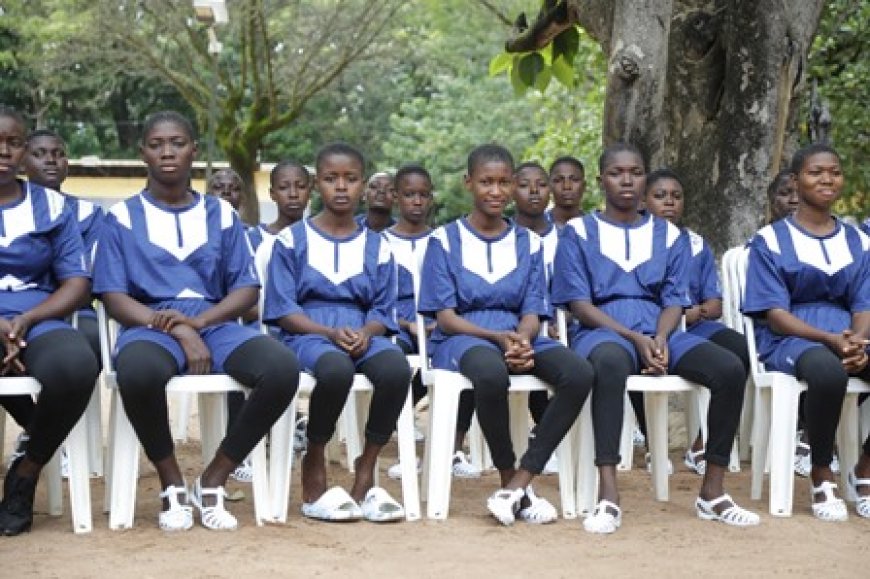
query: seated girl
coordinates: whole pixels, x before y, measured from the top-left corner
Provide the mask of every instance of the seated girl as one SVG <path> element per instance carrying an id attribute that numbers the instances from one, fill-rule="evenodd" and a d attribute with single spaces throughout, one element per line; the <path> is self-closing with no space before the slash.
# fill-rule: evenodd
<path id="1" fill-rule="evenodd" d="M 839 197 L 844 183 L 839 155 L 827 145 L 813 144 L 800 150 L 794 155 L 790 168 L 800 201 L 796 212 L 761 229 L 751 242 L 743 312 L 757 317 L 756 336 L 759 356 L 768 369 L 788 373 L 807 383 L 805 414 L 811 461 L 812 510 L 815 517 L 827 521 L 845 521 L 848 515 L 845 503 L 838 496 L 831 465 L 834 440 L 849 375 L 870 379 L 868 360 L 870 325 L 870 242 L 866 235 L 832 215 L 832 206 Z M 870 441 L 868 437 L 857 465 L 847 476 L 858 497 L 856 509 L 861 517 L 870 517 Z"/>
<path id="2" fill-rule="evenodd" d="M 295 223 L 303 218 L 307 209 L 311 191 L 311 177 L 305 166 L 294 161 L 282 161 L 275 165 L 270 174 L 270 196 L 277 209 L 277 217 L 272 223 L 253 226 L 248 229 L 248 235 L 254 249 L 257 249 L 264 239 L 273 238 L 283 229 Z"/>
<path id="3" fill-rule="evenodd" d="M 745 384 L 745 372 L 738 356 L 705 339 L 677 329 L 685 307 L 689 307 L 687 273 L 690 254 L 687 236 L 669 222 L 638 211 L 646 183 L 645 162 L 634 146 L 619 142 L 606 148 L 599 160 L 599 181 L 605 196 L 605 210 L 572 220 L 562 231 L 555 259 L 552 294 L 554 304 L 567 306 L 579 322 L 570 339 L 575 352 L 591 361 L 596 376 L 592 396 L 592 409 L 600 501 L 592 515 L 584 520 L 584 528 L 591 533 L 613 533 L 623 522 L 616 479 L 627 377 L 639 373 L 658 375 L 672 373 L 706 386 L 711 392 L 708 420 L 707 466 L 695 506 L 698 517 L 737 526 L 757 525 L 760 517 L 738 506 L 722 488 L 741 411 Z"/>
<path id="4" fill-rule="evenodd" d="M 171 111 L 152 114 L 145 122 L 140 150 L 149 174 L 144 191 L 110 208 L 97 249 L 94 267 L 94 292 L 100 295 L 109 314 L 123 326 L 117 341 L 115 364 L 119 391 L 124 408 L 149 460 L 154 464 L 160 480 L 163 509 L 159 515 L 159 526 L 167 531 L 187 530 L 194 524 L 189 499 L 200 512 L 202 525 L 219 531 L 237 528 L 237 519 L 224 508 L 224 482 L 287 408 L 297 388 L 299 367 L 294 356 L 274 340 L 238 323 L 237 318 L 257 301 L 259 284 L 244 227 L 230 204 L 214 196 L 197 193 L 188 187 L 197 148 L 191 123 L 181 115 Z M 189 491 L 176 459 L 168 421 L 165 386 L 172 377 L 181 374 L 205 374 L 225 373 L 253 390 L 217 452 Z"/>
<path id="5" fill-rule="evenodd" d="M 540 335 L 540 320 L 550 317 L 540 237 L 504 218 L 504 209 L 511 200 L 515 183 L 513 158 L 507 150 L 497 145 L 483 145 L 473 150 L 468 157 L 465 187 L 472 194 L 473 208 L 470 215 L 443 226 L 432 234 L 424 261 L 418 311 L 437 318 L 437 326 L 431 337 L 432 367 L 460 372 L 471 381 L 479 421 L 502 485 L 486 502 L 490 513 L 504 525 L 511 525 L 517 517 L 535 523 L 555 522 L 557 511 L 547 500 L 537 497 L 530 485 L 577 418 L 593 381 L 591 366 L 556 341 Z M 552 387 L 554 393 L 517 468 L 510 432 L 508 405 L 509 376 L 513 373 L 532 373 Z"/>
<path id="6" fill-rule="evenodd" d="M 365 519 L 375 522 L 402 520 L 405 510 L 384 489 L 373 485 L 378 456 L 394 432 L 400 411 L 406 402 L 411 374 L 405 355 L 387 336 L 397 332 L 396 309 L 396 270 L 389 244 L 380 234 L 355 222 L 353 214 L 362 196 L 364 159 L 359 150 L 339 142 L 320 149 L 316 159 L 316 187 L 322 198 L 323 210 L 314 217 L 300 221 L 278 234 L 269 264 L 263 320 L 281 327 L 281 339 L 298 356 L 303 368 L 318 380 L 309 401 L 307 430 L 308 448 L 302 462 L 302 513 L 309 518 L 330 521 Z M 356 372 L 364 374 L 374 386 L 365 433 L 364 453 L 355 459 L 355 479 L 349 494 L 338 485 L 327 490 L 325 451 L 346 401 Z"/>

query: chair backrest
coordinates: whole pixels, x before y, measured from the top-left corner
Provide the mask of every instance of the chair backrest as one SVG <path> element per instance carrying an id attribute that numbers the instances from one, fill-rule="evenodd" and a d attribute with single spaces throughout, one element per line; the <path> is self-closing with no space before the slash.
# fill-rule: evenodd
<path id="1" fill-rule="evenodd" d="M 729 275 L 732 279 L 732 290 L 737 298 L 737 308 L 741 308 L 746 286 L 746 278 L 749 256 L 749 248 L 742 248 L 732 260 Z M 754 328 L 754 319 L 750 316 L 742 314 L 740 309 L 736 309 L 742 321 L 743 331 L 747 344 L 749 358 L 753 375 L 757 375 L 766 372 L 764 365 L 759 359 Z"/>
<path id="2" fill-rule="evenodd" d="M 265 236 L 263 240 L 256 250 L 254 257 L 255 266 L 261 285 L 261 289 L 259 293 L 258 310 L 260 329 L 263 334 L 269 335 L 269 329 L 263 322 L 264 303 L 268 276 L 268 267 L 275 241 L 275 237 Z"/>
<path id="3" fill-rule="evenodd" d="M 97 300 L 95 307 L 98 321 L 98 329 L 103 370 L 109 373 L 114 372 L 112 356 L 118 331 L 118 325 L 116 321 L 109 317 L 102 302 Z"/>
<path id="4" fill-rule="evenodd" d="M 722 319 L 726 326 L 738 332 L 743 332 L 743 323 L 740 309 L 741 297 L 737 268 L 739 258 L 746 250 L 742 245 L 728 249 L 723 256 L 721 266 L 721 273 L 723 301 L 722 308 Z"/>

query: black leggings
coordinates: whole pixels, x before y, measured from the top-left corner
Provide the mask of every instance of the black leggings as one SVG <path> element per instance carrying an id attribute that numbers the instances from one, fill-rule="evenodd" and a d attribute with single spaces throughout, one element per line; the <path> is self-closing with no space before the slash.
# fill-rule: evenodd
<path id="1" fill-rule="evenodd" d="M 744 368 L 744 376 L 748 377 L 750 370 L 750 365 L 748 349 L 745 337 L 738 332 L 730 328 L 722 328 L 707 339 L 711 342 L 722 347 L 736 355 L 740 360 Z M 646 420 L 642 392 L 629 392 L 629 397 L 638 422 L 638 427 L 645 437 L 647 433 L 646 424 Z M 689 433 L 690 440 L 688 442 L 690 447 L 693 442 L 692 436 L 700 434 L 698 433 Z"/>
<path id="2" fill-rule="evenodd" d="M 298 387 L 299 367 L 294 354 L 271 337 L 259 336 L 242 344 L 230 354 L 224 364 L 225 373 L 252 390 L 238 417 L 221 443 L 220 451 L 236 463 L 240 463 L 266 434 L 290 403 Z M 135 341 L 123 348 L 118 355 L 116 364 L 119 389 L 124 408 L 149 460 L 158 462 L 173 455 L 173 442 L 169 425 L 165 387 L 167 382 L 179 372 L 175 358 L 163 348 L 149 341 Z"/>
<path id="3" fill-rule="evenodd" d="M 415 405 L 427 395 L 426 387 L 423 385 L 422 380 L 421 372 L 415 372 L 411 380 L 411 384 L 413 404 Z M 408 343 L 403 340 L 396 340 L 396 345 L 399 346 L 402 351 L 405 355 L 416 354 L 416 348 L 411 347 Z"/>
<path id="4" fill-rule="evenodd" d="M 369 414 L 365 430 L 366 441 L 381 446 L 386 444 L 395 430 L 398 417 L 406 401 L 411 377 L 410 368 L 404 355 L 399 350 L 385 350 L 371 357 L 360 366 L 360 372 L 368 378 L 374 389 L 369 408 Z M 307 436 L 310 443 L 326 444 L 334 433 L 336 423 L 343 409 L 351 388 L 356 370 L 351 357 L 344 352 L 328 352 L 320 357 L 315 364 L 314 375 L 317 382 L 310 399 Z"/>
<path id="5" fill-rule="evenodd" d="M 520 462 L 520 467 L 534 474 L 539 474 L 557 446 L 574 423 L 592 386 L 594 378 L 591 366 L 585 361 L 563 346 L 557 346 L 535 354 L 532 374 L 547 383 L 554 390 L 554 395 L 536 428 L 535 436 L 530 438 L 528 449 Z M 460 358 L 459 371 L 472 382 L 479 423 L 490 450 L 494 466 L 501 471 L 515 468 L 516 458 L 511 440 L 508 402 L 509 372 L 502 353 L 486 346 L 474 346 Z"/>
<path id="6" fill-rule="evenodd" d="M 839 358 L 830 350 L 822 345 L 805 351 L 798 359 L 796 365 L 796 378 L 806 381 L 808 386 L 805 399 L 806 425 L 807 433 L 811 448 L 811 461 L 813 466 L 828 467 L 833 459 L 833 447 L 849 376 L 843 367 Z M 857 375 L 866 380 L 870 380 L 870 365 Z M 863 444 L 863 452 L 870 457 L 870 436 Z"/>
<path id="7" fill-rule="evenodd" d="M 43 465 L 49 461 L 86 409 L 99 372 L 98 362 L 83 336 L 77 331 L 70 329 L 58 329 L 43 334 L 29 342 L 21 357 L 28 375 L 35 378 L 41 383 L 41 391 L 34 406 L 30 396 L 0 397 L 0 402 L 18 422 L 19 418 L 13 412 L 29 406 L 25 416 L 19 417 L 24 421 L 22 425 L 30 437 L 27 447 L 27 456 L 36 463 Z"/>
<path id="8" fill-rule="evenodd" d="M 21 396 L 0 396 L 0 403 L 12 417 L 19 426 L 26 431 L 28 425 L 34 417 L 35 403 L 31 396 L 23 395 Z M 97 318 L 80 316 L 78 320 L 78 330 L 84 337 L 93 353 L 98 366 L 98 373 L 102 366 L 101 361 L 101 355 Z"/>
<path id="9" fill-rule="evenodd" d="M 728 350 L 710 342 L 704 342 L 685 353 L 672 371 L 679 376 L 705 386 L 711 391 L 711 398 L 707 417 L 708 437 L 705 456 L 709 463 L 721 466 L 728 466 L 734 438 L 739 422 L 745 388 L 746 375 L 740 359 Z M 596 450 L 596 466 L 615 465 L 620 462 L 619 446 L 624 408 L 624 397 L 626 381 L 629 375 L 637 371 L 633 359 L 623 347 L 614 343 L 602 343 L 592 350 L 589 359 L 595 370 L 596 380 L 592 398 L 592 408 Z"/>

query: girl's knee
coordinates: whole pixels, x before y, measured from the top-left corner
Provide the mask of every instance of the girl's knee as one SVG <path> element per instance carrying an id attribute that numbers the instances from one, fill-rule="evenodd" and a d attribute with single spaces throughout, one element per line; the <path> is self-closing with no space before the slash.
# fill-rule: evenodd
<path id="1" fill-rule="evenodd" d="M 355 372 L 355 367 L 350 357 L 345 354 L 337 353 L 327 353 L 320 357 L 315 365 L 314 374 L 319 388 L 326 389 L 331 391 L 344 392 L 349 391 L 352 384 Z"/>

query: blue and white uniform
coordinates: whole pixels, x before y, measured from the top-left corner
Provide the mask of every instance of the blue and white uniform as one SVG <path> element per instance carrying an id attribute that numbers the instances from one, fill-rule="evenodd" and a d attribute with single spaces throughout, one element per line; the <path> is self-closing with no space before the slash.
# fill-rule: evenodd
<path id="1" fill-rule="evenodd" d="M 12 318 L 35 307 L 47 299 L 58 287 L 61 281 L 76 277 L 90 278 L 82 239 L 75 216 L 68 207 L 64 195 L 28 181 L 19 181 L 24 196 L 10 204 L 0 206 L 0 317 Z M 49 331 L 71 327 L 65 321 L 58 319 L 39 322 L 29 329 L 25 339 L 29 341 Z"/>
<path id="2" fill-rule="evenodd" d="M 105 220 L 94 263 L 94 294 L 124 293 L 154 310 L 175 309 L 187 316 L 194 317 L 214 306 L 232 292 L 245 287 L 259 287 L 251 249 L 244 227 L 230 204 L 216 197 L 193 192 L 194 201 L 186 207 L 167 207 L 155 199 L 146 190 L 110 208 Z M 213 372 L 222 372 L 224 360 L 239 346 L 261 334 L 236 322 L 226 322 L 206 328 L 199 333 L 212 353 Z M 183 373 L 186 367 L 186 358 L 178 342 L 166 333 L 142 326 L 123 329 L 117 341 L 117 351 L 137 339 L 157 343 L 172 354 Z"/>
<path id="3" fill-rule="evenodd" d="M 675 306 L 686 308 L 692 304 L 688 296 L 688 272 L 690 253 L 688 237 L 672 224 L 650 214 L 641 214 L 635 224 L 622 224 L 609 222 L 600 211 L 570 220 L 561 233 L 555 260 L 552 299 L 557 306 L 567 306 L 574 301 L 588 302 L 628 329 L 648 335 L 654 335 L 661 312 L 665 308 Z M 594 348 L 604 342 L 619 343 L 639 363 L 638 355 L 632 343 L 608 328 L 586 328 L 578 324 L 569 330 L 571 347 L 586 359 Z M 706 340 L 677 329 L 669 337 L 669 370 L 673 368 L 684 354 Z"/>
<path id="4" fill-rule="evenodd" d="M 715 258 L 711 249 L 702 236 L 689 229 L 684 229 L 689 238 L 691 253 L 691 259 L 689 263 L 689 297 L 693 306 L 699 305 L 710 299 L 722 299 L 721 283 L 716 266 Z M 687 328 L 688 332 L 708 339 L 718 332 L 727 327 L 719 321 L 701 319 Z"/>
<path id="5" fill-rule="evenodd" d="M 287 315 L 302 313 L 316 323 L 332 328 L 349 327 L 356 330 L 373 321 L 385 326 L 387 336 L 398 332 L 396 313 L 397 281 L 396 267 L 388 242 L 378 233 L 362 227 L 348 237 L 336 238 L 320 230 L 311 219 L 305 219 L 285 229 L 277 236 L 268 269 L 263 317 L 265 322 L 274 324 Z M 306 370 L 313 371 L 319 357 L 329 352 L 345 352 L 325 336 L 314 334 L 294 334 L 282 329 L 279 338 L 293 350 Z M 366 353 L 354 361 L 357 368 L 376 354 L 389 349 L 401 350 L 385 336 L 373 336 Z"/>
<path id="6" fill-rule="evenodd" d="M 492 238 L 483 237 L 467 224 L 467 218 L 461 218 L 434 231 L 430 238 L 423 265 L 418 310 L 425 315 L 435 316 L 439 310 L 452 309 L 466 320 L 480 327 L 495 331 L 514 331 L 524 315 L 534 314 L 545 320 L 551 314 L 547 295 L 541 241 L 539 236 L 510 222 L 504 233 Z M 460 359 L 471 347 L 482 346 L 498 349 L 492 342 L 467 335 L 449 335 L 436 328 L 429 341 L 433 367 L 457 371 Z M 531 345 L 537 354 L 558 345 L 554 340 L 539 335 Z"/>
<path id="7" fill-rule="evenodd" d="M 839 333 L 850 327 L 852 314 L 870 310 L 870 238 L 856 228 L 837 219 L 834 231 L 827 236 L 816 236 L 806 231 L 789 216 L 761 229 L 751 241 L 743 311 L 751 315 L 760 315 L 771 309 L 784 309 L 806 323 L 824 331 Z M 805 351 L 821 344 L 796 336 L 784 336 L 774 332 L 764 322 L 755 325 L 758 355 L 769 369 L 794 374 L 797 361 Z"/>
<path id="8" fill-rule="evenodd" d="M 416 303 L 414 278 L 419 275 L 428 244 L 431 230 L 416 236 L 406 236 L 389 229 L 381 233 L 388 240 L 396 263 L 398 288 L 397 297 L 397 319 L 412 323 L 416 321 L 417 308 Z M 406 329 L 400 327 L 396 338 L 406 343 L 412 351 L 416 351 L 416 341 Z"/>
<path id="9" fill-rule="evenodd" d="M 256 251 L 259 246 L 266 240 L 273 240 L 276 236 L 268 230 L 267 224 L 262 223 L 258 225 L 248 227 L 246 231 L 253 250 Z"/>
<path id="10" fill-rule="evenodd" d="M 869 218 L 863 222 L 860 227 L 863 232 L 868 235 L 870 235 L 870 218 Z"/>

